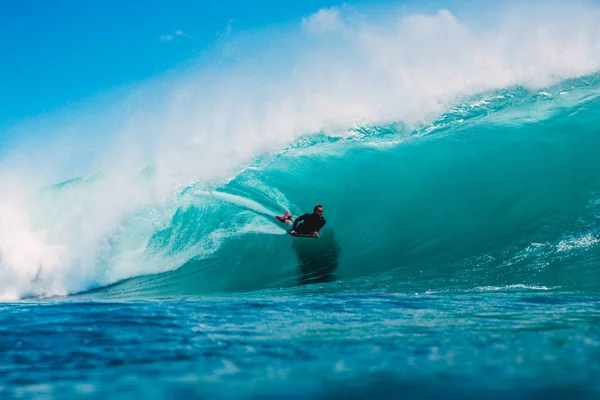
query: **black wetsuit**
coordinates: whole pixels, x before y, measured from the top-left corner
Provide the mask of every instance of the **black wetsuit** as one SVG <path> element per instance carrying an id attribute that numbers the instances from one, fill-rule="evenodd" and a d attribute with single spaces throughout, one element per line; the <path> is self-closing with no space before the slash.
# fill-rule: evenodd
<path id="1" fill-rule="evenodd" d="M 312 234 L 319 231 L 326 223 L 326 221 L 323 217 L 313 213 L 309 214 L 307 213 L 300 216 L 295 220 L 292 230 L 299 234 Z"/>

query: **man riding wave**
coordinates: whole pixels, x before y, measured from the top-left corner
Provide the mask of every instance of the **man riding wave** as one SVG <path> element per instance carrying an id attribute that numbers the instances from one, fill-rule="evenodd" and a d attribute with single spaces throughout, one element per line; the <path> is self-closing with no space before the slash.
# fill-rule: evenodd
<path id="1" fill-rule="evenodd" d="M 280 222 L 285 223 L 290 227 L 289 233 L 293 236 L 298 235 L 319 237 L 319 232 L 326 223 L 326 221 L 323 216 L 324 209 L 321 204 L 315 206 L 312 213 L 306 213 L 295 219 L 291 216 L 290 212 L 286 212 L 283 216 L 275 216 Z"/>

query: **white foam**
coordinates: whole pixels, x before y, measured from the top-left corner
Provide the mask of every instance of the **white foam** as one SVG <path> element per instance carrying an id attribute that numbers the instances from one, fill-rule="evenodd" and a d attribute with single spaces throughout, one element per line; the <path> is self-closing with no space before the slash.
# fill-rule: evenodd
<path id="1" fill-rule="evenodd" d="M 213 191 L 197 190 L 193 192 L 196 197 L 206 197 L 218 199 L 223 202 L 233 204 L 243 209 L 251 210 L 255 213 L 260 214 L 266 217 L 271 218 L 275 215 L 275 212 L 266 208 L 259 203 L 250 199 L 240 196 L 229 194 L 229 193 Z"/>
<path id="2" fill-rule="evenodd" d="M 558 289 L 561 287 L 550 287 L 534 285 L 520 284 L 510 284 L 512 285 L 498 286 L 487 286 L 477 287 L 469 289 L 450 289 L 446 290 L 426 291 L 425 294 L 432 294 L 455 293 L 469 293 L 507 291 L 517 291 L 521 290 L 538 291 L 549 291 Z"/>
<path id="3" fill-rule="evenodd" d="M 570 251 L 576 249 L 581 249 L 589 247 L 600 242 L 600 237 L 596 234 L 589 233 L 582 236 L 568 239 L 561 240 L 556 247 L 556 252 L 563 252 Z"/>
<path id="4" fill-rule="evenodd" d="M 498 286 L 492 286 L 478 287 L 473 290 L 475 291 L 479 291 L 483 292 L 490 291 L 515 290 L 525 290 L 548 291 L 556 289 L 559 287 L 550 287 L 533 285 L 519 284 L 512 284 L 514 285 Z"/>

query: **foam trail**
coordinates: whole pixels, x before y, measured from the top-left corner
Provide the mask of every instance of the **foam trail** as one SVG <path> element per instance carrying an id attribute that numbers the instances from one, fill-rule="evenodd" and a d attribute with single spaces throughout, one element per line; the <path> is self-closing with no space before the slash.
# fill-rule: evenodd
<path id="1" fill-rule="evenodd" d="M 207 197 L 217 199 L 222 202 L 232 204 L 244 209 L 248 210 L 266 217 L 272 219 L 276 213 L 270 210 L 263 206 L 259 203 L 250 199 L 226 193 L 221 192 L 197 190 L 193 192 L 194 196 L 199 197 Z"/>

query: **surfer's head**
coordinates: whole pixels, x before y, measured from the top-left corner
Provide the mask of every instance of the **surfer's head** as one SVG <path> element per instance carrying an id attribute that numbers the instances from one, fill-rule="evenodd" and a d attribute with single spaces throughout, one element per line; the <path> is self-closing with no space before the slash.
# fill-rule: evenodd
<path id="1" fill-rule="evenodd" d="M 313 210 L 314 214 L 321 216 L 323 215 L 324 209 L 322 205 L 319 204 L 315 206 Z"/>

